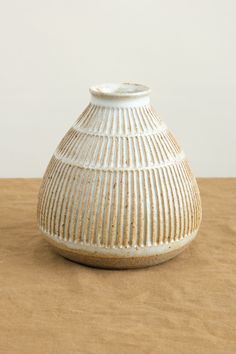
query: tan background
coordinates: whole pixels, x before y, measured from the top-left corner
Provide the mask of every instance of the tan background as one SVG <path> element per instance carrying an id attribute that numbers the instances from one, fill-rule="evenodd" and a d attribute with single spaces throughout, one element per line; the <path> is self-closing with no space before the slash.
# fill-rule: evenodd
<path id="1" fill-rule="evenodd" d="M 38 232 L 36 224 L 36 206 L 39 180 L 0 180 L 0 285 L 0 354 L 80 353 L 111 354 L 157 354 L 190 354 L 236 354 L 236 220 L 235 216 L 236 204 L 236 179 L 200 179 L 199 183 L 203 206 L 203 221 L 198 237 L 184 253 L 172 260 L 161 265 L 140 270 L 114 271 L 94 269 L 73 263 L 55 254 Z"/>
<path id="2" fill-rule="evenodd" d="M 88 87 L 95 83 L 130 81 L 146 84 L 152 88 L 152 102 L 161 116 L 176 135 L 190 160 L 195 176 L 236 176 L 235 152 L 236 110 L 235 100 L 236 84 L 236 23 L 235 19 L 236 7 L 236 0 L 98 0 L 36 0 L 1 0 L 0 5 L 0 151 L 5 152 L 0 155 L 0 177 L 41 177 L 56 146 L 66 130 L 70 127 L 89 100 Z"/>

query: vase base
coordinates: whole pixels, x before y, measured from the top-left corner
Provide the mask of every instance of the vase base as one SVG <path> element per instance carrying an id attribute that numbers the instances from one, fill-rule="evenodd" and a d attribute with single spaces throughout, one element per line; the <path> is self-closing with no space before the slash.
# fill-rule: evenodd
<path id="1" fill-rule="evenodd" d="M 129 269 L 141 268 L 153 266 L 167 261 L 181 253 L 190 244 L 187 244 L 180 248 L 169 251 L 170 252 L 154 255 L 145 256 L 127 257 L 121 257 L 117 256 L 113 257 L 103 256 L 87 254 L 83 252 L 74 252 L 73 250 L 61 248 L 56 246 L 55 244 L 51 245 L 55 252 L 66 258 L 70 260 L 84 265 L 98 268 L 122 270 Z"/>

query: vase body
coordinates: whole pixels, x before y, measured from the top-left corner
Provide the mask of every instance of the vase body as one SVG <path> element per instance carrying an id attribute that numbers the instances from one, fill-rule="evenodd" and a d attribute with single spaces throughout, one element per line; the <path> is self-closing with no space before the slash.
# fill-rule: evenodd
<path id="1" fill-rule="evenodd" d="M 43 179 L 39 195 L 38 208 L 38 224 L 44 236 L 60 254 L 72 260 L 93 266 L 120 269 L 141 267 L 160 263 L 173 257 L 182 251 L 196 236 L 201 220 L 201 204 L 198 186 L 183 152 L 171 132 L 160 119 L 150 104 L 148 89 L 141 85 L 122 84 L 120 85 L 103 85 L 91 88 L 91 101 L 72 127 L 66 134 L 57 148 L 48 166 Z"/>

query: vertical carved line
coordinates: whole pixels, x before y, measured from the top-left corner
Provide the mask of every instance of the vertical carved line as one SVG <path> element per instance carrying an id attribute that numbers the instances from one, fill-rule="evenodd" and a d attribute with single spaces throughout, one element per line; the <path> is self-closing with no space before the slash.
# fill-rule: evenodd
<path id="1" fill-rule="evenodd" d="M 63 152 L 68 143 L 72 138 L 73 140 L 73 136 L 76 136 L 76 131 L 72 128 L 69 129 L 69 130 L 64 136 L 61 140 L 58 146 L 57 147 L 57 151 L 60 151 L 63 155 Z"/>
<path id="2" fill-rule="evenodd" d="M 140 167 L 141 163 L 141 159 L 140 152 L 138 145 L 138 137 L 135 137 L 131 140 L 133 140 L 134 154 L 135 165 L 136 167 Z"/>
<path id="3" fill-rule="evenodd" d="M 185 234 L 189 235 L 193 230 L 194 208 L 193 202 L 194 198 L 191 187 L 191 182 L 189 179 L 185 169 L 185 163 L 183 162 L 180 166 L 181 169 L 183 174 L 183 177 L 185 180 L 187 194 L 188 206 L 189 215 L 188 213 L 188 224 L 187 233 Z"/>
<path id="4" fill-rule="evenodd" d="M 102 140 L 100 137 L 96 137 L 95 139 L 91 139 L 91 145 L 90 143 L 91 149 L 89 153 L 91 153 L 90 154 L 88 162 L 87 162 L 89 166 L 94 167 L 97 162 L 98 162 L 99 158 L 98 154 L 99 154 L 103 138 Z M 79 161 L 79 157 L 80 156 L 76 157 L 76 161 Z M 85 164 L 85 160 L 84 158 L 84 162 Z M 82 162 L 82 157 L 81 160 Z"/>
<path id="5" fill-rule="evenodd" d="M 150 163 L 154 165 L 156 161 L 155 159 L 155 155 L 154 148 L 150 141 L 150 136 L 146 136 L 146 139 L 145 140 L 147 145 L 149 149 L 150 155 Z"/>
<path id="6" fill-rule="evenodd" d="M 122 139 L 121 137 L 117 137 L 115 138 L 116 144 L 116 160 L 114 164 L 114 168 L 119 168 L 120 166 L 120 157 L 121 153 L 120 151 L 120 147 L 122 143 Z"/>
<path id="7" fill-rule="evenodd" d="M 107 160 L 110 146 L 109 141 L 109 137 L 105 137 L 101 140 L 103 140 L 103 144 L 101 148 L 100 155 L 100 164 L 102 168 L 103 166 L 103 168 L 107 166 Z"/>
<path id="8" fill-rule="evenodd" d="M 172 138 L 171 134 L 169 130 L 167 130 L 165 135 L 166 141 L 169 145 L 172 152 L 173 156 L 178 155 L 182 151 L 179 145 L 177 145 L 173 140 L 173 136 Z"/>
<path id="9" fill-rule="evenodd" d="M 76 120 L 72 127 L 80 126 L 81 121 L 85 118 L 84 117 L 88 115 L 92 109 L 92 104 L 88 104 L 87 106 L 81 114 Z"/>
<path id="10" fill-rule="evenodd" d="M 44 229 L 51 233 L 49 222 L 51 213 L 52 212 L 51 208 L 51 204 L 54 197 L 55 200 L 56 185 L 57 187 L 58 179 L 62 174 L 65 167 L 64 165 L 60 163 L 60 161 L 55 159 L 56 161 L 56 166 L 54 174 L 48 186 L 48 189 L 45 201 L 45 207 L 43 207 L 45 213 L 44 222 Z"/>
<path id="11" fill-rule="evenodd" d="M 163 193 L 165 208 L 165 218 L 166 222 L 165 227 L 165 231 L 164 242 L 167 243 L 170 241 L 171 222 L 171 212 L 170 199 L 170 195 L 168 187 L 168 184 L 166 180 L 166 169 L 165 167 L 161 169 L 162 181 L 164 189 L 163 188 Z"/>
<path id="12" fill-rule="evenodd" d="M 148 173 L 149 191 L 150 200 L 151 208 L 151 215 L 150 224 L 151 222 L 150 229 L 150 245 L 156 245 L 157 229 L 158 220 L 157 201 L 157 197 L 156 195 L 157 191 L 155 188 L 155 184 L 154 179 L 155 181 L 155 175 L 154 177 L 155 172 L 152 168 Z"/>
<path id="13" fill-rule="evenodd" d="M 109 176 L 107 183 L 107 189 L 105 205 L 104 212 L 103 226 L 102 235 L 102 245 L 106 247 L 109 245 L 109 241 L 110 223 L 110 219 L 111 209 L 113 190 L 113 173 L 109 172 L 106 172 Z"/>
<path id="14" fill-rule="evenodd" d="M 87 130 L 89 127 L 94 118 L 98 113 L 100 109 L 100 107 L 95 105 L 93 105 L 93 109 L 83 122 L 82 127 Z"/>
<path id="15" fill-rule="evenodd" d="M 149 136 L 150 139 L 154 150 L 155 155 L 154 156 L 156 162 L 159 163 L 162 161 L 162 156 L 159 149 L 158 144 L 156 140 L 155 136 L 151 136 L 153 135 Z"/>
<path id="16" fill-rule="evenodd" d="M 44 193 L 44 200 L 42 205 L 43 221 L 43 227 L 46 229 L 44 230 L 48 230 L 48 218 L 50 210 L 49 207 L 51 200 L 54 194 L 54 187 L 56 182 L 56 178 L 55 176 L 61 171 L 63 166 L 60 163 L 54 156 L 53 157 L 55 160 L 55 167 L 53 172 L 52 172 L 50 181 L 47 182 L 47 184 L 46 188 L 43 193 Z"/>
<path id="17" fill-rule="evenodd" d="M 80 139 L 80 137 L 78 137 L 77 144 L 74 148 L 74 152 L 70 154 L 71 160 L 74 162 L 80 161 L 81 164 L 85 164 L 86 162 L 86 158 L 87 158 L 89 154 L 89 150 L 91 149 L 91 145 L 97 142 L 98 138 L 96 137 L 93 138 L 95 139 L 91 139 L 87 134 L 80 134 L 82 135 Z"/>
<path id="18" fill-rule="evenodd" d="M 92 199 L 94 191 L 96 176 L 96 172 L 94 171 L 92 172 L 90 172 L 90 177 L 88 181 L 88 187 L 86 192 L 86 196 L 85 203 L 83 209 L 83 213 L 81 229 L 81 233 L 83 236 L 83 240 L 87 243 L 89 243 L 89 234 L 87 233 L 88 227 L 90 220 L 90 216 L 92 204 Z"/>
<path id="19" fill-rule="evenodd" d="M 60 151 L 60 145 L 62 144 L 59 144 L 59 147 L 55 150 L 58 152 L 60 152 L 63 156 L 69 155 L 76 147 L 78 143 L 78 139 L 80 139 L 81 138 L 80 133 L 72 128 L 74 130 L 71 133 L 71 135 L 67 141 L 67 142 L 64 147 L 62 151 L 61 149 L 61 153 Z"/>
<path id="20" fill-rule="evenodd" d="M 173 146 L 175 149 L 177 155 L 181 150 L 181 148 L 177 142 L 173 134 L 169 131 L 168 130 L 168 134 L 170 141 L 172 141 Z"/>
<path id="21" fill-rule="evenodd" d="M 186 207 L 185 211 L 186 219 L 186 225 L 185 234 L 184 236 L 188 235 L 189 231 L 188 233 L 189 225 L 189 221 L 191 217 L 191 211 L 190 200 L 188 199 L 191 199 L 189 195 L 188 186 L 188 181 L 185 177 L 183 169 L 183 162 L 182 162 L 178 164 L 178 167 L 182 178 L 181 178 L 184 190 L 185 201 Z"/>
<path id="22" fill-rule="evenodd" d="M 140 145 L 143 153 L 144 161 L 144 165 L 142 166 L 148 166 L 149 161 L 147 149 L 145 142 L 146 142 L 146 138 L 145 136 L 141 136 L 139 137 Z"/>
<path id="23" fill-rule="evenodd" d="M 98 137 L 90 139 L 89 143 L 89 147 L 87 151 L 87 154 L 84 154 L 85 158 L 84 159 L 84 164 L 87 166 L 91 166 L 94 160 L 94 155 L 96 151 L 97 147 L 98 144 L 99 146 L 99 141 L 102 139 L 99 137 Z M 78 162 L 78 159 L 77 160 Z"/>
<path id="24" fill-rule="evenodd" d="M 88 131 L 91 132 L 95 132 L 99 131 L 99 127 L 100 127 L 104 116 L 105 110 L 105 108 L 103 107 L 99 107 L 99 108 L 96 113 L 96 114 L 93 115 L 93 122 L 91 122 L 90 126 Z"/>
<path id="25" fill-rule="evenodd" d="M 77 120 L 74 126 L 79 128 L 80 127 L 84 127 L 86 123 L 91 117 L 93 115 L 93 111 L 94 112 L 96 107 L 94 105 L 90 104 L 89 104 L 88 108 L 89 108 L 87 112 L 81 117 Z"/>
<path id="26" fill-rule="evenodd" d="M 128 115 L 127 108 L 123 108 L 122 110 L 121 108 L 120 114 L 121 112 L 122 122 L 121 124 L 122 128 L 121 133 L 122 135 L 126 135 L 129 134 L 130 130 L 127 125 L 128 125 L 128 120 L 127 113 Z"/>
<path id="27" fill-rule="evenodd" d="M 122 246 L 123 246 L 127 247 L 129 242 L 128 226 L 129 218 L 128 203 L 129 185 L 129 173 L 130 172 L 126 171 L 124 173 L 125 178 L 124 179 L 124 193 L 123 198 L 124 196 L 123 203 L 123 229 Z"/>
<path id="28" fill-rule="evenodd" d="M 82 243 L 86 243 L 86 236 L 83 232 L 83 227 L 85 218 L 87 211 L 86 206 L 87 208 L 87 202 L 89 194 L 90 186 L 93 176 L 89 170 L 87 170 L 86 173 L 86 177 L 82 186 L 83 187 L 83 191 L 80 198 L 81 198 L 81 205 L 79 209 L 78 218 L 76 228 L 76 239 L 77 241 Z"/>
<path id="29" fill-rule="evenodd" d="M 186 165 L 187 167 L 187 163 L 186 160 L 183 164 L 183 168 L 186 179 L 188 184 L 189 196 L 190 203 L 191 209 L 191 221 L 189 231 L 189 233 L 191 233 L 196 230 L 195 226 L 196 218 L 195 220 L 196 214 L 196 201 L 193 189 L 193 181 L 194 177 L 192 176 L 190 177 L 187 170 Z"/>
<path id="30" fill-rule="evenodd" d="M 64 195 L 62 201 L 61 206 L 57 212 L 58 213 L 59 211 L 58 224 L 58 230 L 57 235 L 61 236 L 62 239 L 67 240 L 67 236 L 65 233 L 65 225 L 68 219 L 68 208 L 69 204 L 71 201 L 71 193 L 73 189 L 75 182 L 75 177 L 76 169 L 75 167 L 71 169 L 70 173 L 68 173 L 67 185 L 65 186 Z"/>
<path id="31" fill-rule="evenodd" d="M 179 176 L 177 172 L 177 168 L 176 165 L 174 165 L 172 166 L 173 172 L 173 177 L 174 177 L 177 188 L 177 193 L 180 206 L 180 231 L 178 237 L 176 235 L 176 240 L 178 240 L 182 238 L 184 233 L 184 205 L 182 192 L 181 185 L 179 180 Z"/>
<path id="32" fill-rule="evenodd" d="M 158 162 L 161 163 L 166 160 L 166 157 L 164 153 L 162 148 L 161 147 L 161 143 L 159 138 L 158 135 L 155 135 L 151 137 L 153 138 L 153 139 L 158 152 L 159 160 Z"/>
<path id="33" fill-rule="evenodd" d="M 138 132 L 140 133 L 145 131 L 145 129 L 141 118 L 139 114 L 137 114 L 137 112 L 135 108 L 131 108 L 130 112 L 132 113 L 133 118 L 134 122 L 136 122 L 138 126 Z"/>
<path id="34" fill-rule="evenodd" d="M 158 125 L 161 123 L 161 120 L 157 114 L 155 110 L 151 105 L 149 110 L 150 114 L 154 119 Z"/>
<path id="35" fill-rule="evenodd" d="M 134 232 L 135 226 L 134 228 L 135 214 L 135 194 L 134 177 L 135 171 L 130 171 L 130 210 L 130 220 L 129 239 L 129 243 L 131 247 L 135 245 L 136 236 L 135 236 Z"/>
<path id="36" fill-rule="evenodd" d="M 127 166 L 127 154 L 128 156 L 127 151 L 128 150 L 127 143 L 127 137 L 124 137 L 123 140 L 123 166 Z"/>
<path id="37" fill-rule="evenodd" d="M 100 166 L 102 165 L 101 160 L 101 153 L 103 149 L 103 146 L 105 146 L 105 143 L 106 139 L 104 139 L 100 138 L 99 140 L 98 138 L 98 142 L 96 147 L 94 151 L 93 158 L 93 167 L 96 168 L 100 162 Z"/>
<path id="38" fill-rule="evenodd" d="M 168 161 L 169 159 L 169 155 L 167 150 L 166 149 L 165 145 L 163 143 L 163 139 L 162 135 L 156 135 L 157 137 L 157 139 L 159 143 L 159 148 L 161 152 L 162 156 L 162 162 Z"/>
<path id="39" fill-rule="evenodd" d="M 69 158 L 70 158 L 71 162 L 75 161 L 78 157 L 79 156 L 81 155 L 81 151 L 87 138 L 85 134 L 77 134 L 77 136 L 74 141 L 74 143 L 69 146 L 66 152 L 65 150 L 62 156 Z"/>
<path id="40" fill-rule="evenodd" d="M 105 216 L 107 206 L 106 201 L 107 196 L 108 192 L 110 173 L 111 172 L 101 172 L 101 188 L 100 186 L 101 191 L 99 192 L 98 201 L 98 208 L 96 218 L 95 232 L 96 238 L 96 245 L 98 246 L 103 245 L 104 227 L 104 214 Z"/>
<path id="41" fill-rule="evenodd" d="M 84 241 L 83 240 L 82 235 L 81 236 L 80 231 L 83 207 L 86 190 L 87 185 L 87 181 L 89 177 L 89 171 L 85 169 L 82 169 L 81 172 L 81 181 L 80 185 L 81 189 L 82 190 L 78 189 L 78 202 L 77 207 L 75 210 L 75 223 L 74 221 L 72 236 L 73 234 L 73 239 L 75 243 Z"/>
<path id="42" fill-rule="evenodd" d="M 134 112 L 136 117 L 138 117 L 139 121 L 140 122 L 142 127 L 142 131 L 145 132 L 149 129 L 148 128 L 145 117 L 144 116 L 142 113 L 142 110 L 139 108 L 134 107 Z"/>
<path id="43" fill-rule="evenodd" d="M 173 171 L 173 166 L 172 166 L 168 169 L 167 170 L 168 174 L 170 183 L 171 183 L 172 192 L 174 199 L 174 203 L 175 223 L 175 230 L 173 240 L 174 241 L 179 238 L 179 237 L 181 233 L 180 225 L 181 221 L 181 206 L 179 194 L 178 187 L 175 174 L 175 171 Z"/>
<path id="44" fill-rule="evenodd" d="M 46 202 L 48 198 L 48 194 L 47 192 L 49 188 L 53 182 L 52 178 L 56 169 L 58 165 L 58 164 L 57 160 L 53 156 L 50 161 L 46 171 L 44 175 L 43 180 L 40 187 L 39 198 L 39 200 L 37 210 L 37 214 L 39 222 L 39 225 L 44 228 L 45 226 L 44 222 L 45 218 L 46 211 L 44 207 Z"/>
<path id="45" fill-rule="evenodd" d="M 138 176 L 139 194 L 139 217 L 138 215 L 139 223 L 139 233 L 138 242 L 138 246 L 143 246 L 144 234 L 144 205 L 143 186 L 143 177 L 142 170 L 139 170 L 138 172 Z"/>
<path id="46" fill-rule="evenodd" d="M 130 140 L 132 140 L 128 137 L 125 137 L 124 140 L 123 140 L 126 145 L 126 165 L 128 166 L 132 166 L 132 156 L 133 158 L 131 151 Z"/>
<path id="47" fill-rule="evenodd" d="M 158 207 L 157 211 L 158 219 L 158 227 L 157 236 L 155 239 L 157 244 L 161 244 L 163 243 L 164 233 L 164 224 L 165 218 L 163 206 L 163 200 L 161 192 L 161 184 L 159 175 L 159 171 L 156 169 L 153 170 L 154 177 L 154 181 L 155 189 L 157 193 L 157 201 Z"/>
<path id="48" fill-rule="evenodd" d="M 110 130 L 110 134 L 113 135 L 115 134 L 116 130 L 117 114 L 117 108 L 112 108 L 112 113 L 113 111 L 112 117 Z"/>
<path id="49" fill-rule="evenodd" d="M 128 108 L 124 108 L 122 109 L 123 117 L 123 135 L 126 135 L 131 133 L 131 128 L 129 120 L 129 110 Z"/>
<path id="50" fill-rule="evenodd" d="M 100 119 L 96 117 L 97 123 L 98 124 L 94 127 L 94 131 L 92 132 L 97 132 L 101 134 L 101 133 L 106 135 L 107 133 L 106 129 L 107 121 L 109 116 L 110 110 L 108 107 L 103 107 L 103 112 L 104 112 Z"/>
<path id="51" fill-rule="evenodd" d="M 127 204 L 126 213 L 126 244 L 124 245 L 128 246 L 132 245 L 131 225 L 131 218 L 132 200 L 132 196 L 131 175 L 131 171 L 127 171 L 127 189 L 126 206 Z"/>
<path id="52" fill-rule="evenodd" d="M 144 160 L 143 151 L 141 146 L 139 137 L 136 138 L 138 149 L 138 150 L 140 158 L 140 166 L 144 166 L 144 162 L 145 164 Z"/>
<path id="53" fill-rule="evenodd" d="M 118 230 L 117 243 L 119 247 L 122 246 L 123 242 L 124 226 L 124 214 L 125 196 L 125 172 L 120 172 L 120 183 L 119 187 L 120 191 L 120 206 L 119 221 Z"/>
<path id="54" fill-rule="evenodd" d="M 115 121 L 115 125 L 114 134 L 119 135 L 120 133 L 120 122 L 121 124 L 120 115 L 120 109 L 121 108 L 117 107 L 116 112 Z"/>
<path id="55" fill-rule="evenodd" d="M 117 134 L 119 135 L 123 133 L 122 131 L 123 125 L 123 118 L 122 109 L 120 108 L 118 108 L 118 112 L 117 123 Z"/>
<path id="56" fill-rule="evenodd" d="M 159 126 L 158 122 L 154 119 L 152 114 L 150 112 L 150 106 L 145 106 L 144 108 L 146 116 L 150 123 L 151 127 L 151 129 L 152 129 L 156 130 Z"/>
<path id="57" fill-rule="evenodd" d="M 194 231 L 197 227 L 197 212 L 198 214 L 197 200 L 194 186 L 193 185 L 193 181 L 194 177 L 189 175 L 188 171 L 187 173 L 187 177 L 189 182 L 189 186 L 191 190 L 191 197 L 193 204 L 193 212 L 192 219 L 193 229 Z M 187 172 L 188 170 L 189 169 L 185 166 L 182 166 L 184 167 Z M 190 173 L 191 175 L 191 172 Z"/>
<path id="58" fill-rule="evenodd" d="M 107 239 L 107 244 L 109 247 L 113 247 L 115 243 L 116 239 L 116 228 L 117 208 L 117 178 L 118 172 L 113 172 L 115 173 L 111 173 L 112 177 L 111 184 L 111 195 L 110 204 L 109 221 L 109 225 Z"/>
<path id="59" fill-rule="evenodd" d="M 112 168 L 115 167 L 116 151 L 115 146 L 116 148 L 116 137 L 109 137 L 109 142 L 108 146 L 111 145 L 111 148 L 107 150 L 108 156 L 108 160 L 107 167 L 111 166 L 110 167 Z"/>
<path id="60" fill-rule="evenodd" d="M 53 225 L 54 225 L 53 229 L 53 233 L 59 237 L 61 240 L 62 236 L 60 232 L 60 221 L 62 217 L 62 215 L 61 215 L 64 209 L 65 196 L 69 183 L 68 183 L 71 177 L 71 173 L 72 169 L 71 166 L 68 166 L 65 173 L 63 183 L 59 191 L 58 199 L 57 200 L 55 204 L 55 207 L 53 215 L 54 219 Z"/>
<path id="61" fill-rule="evenodd" d="M 77 181 L 73 198 L 70 220 L 69 219 L 68 226 L 69 240 L 72 242 L 76 242 L 76 233 L 75 235 L 76 222 L 80 203 L 81 199 L 80 200 L 81 190 L 83 190 L 83 186 L 82 181 L 83 183 L 84 179 L 85 170 L 78 168 L 77 175 Z"/>
<path id="62" fill-rule="evenodd" d="M 180 239 L 181 239 L 186 235 L 187 223 L 187 212 L 186 195 L 185 187 L 182 180 L 182 176 L 180 171 L 179 166 L 178 164 L 175 165 L 176 169 L 176 174 L 178 179 L 179 187 L 180 185 L 180 190 L 183 206 L 183 232 L 181 235 Z"/>
<path id="63" fill-rule="evenodd" d="M 152 211 L 153 207 L 152 202 L 152 194 L 150 191 L 150 172 L 149 170 L 145 170 L 143 171 L 144 179 L 144 184 L 145 204 L 145 212 L 144 217 L 145 225 L 145 233 L 144 244 L 145 246 L 149 246 L 152 244 L 151 243 L 152 223 L 150 213 L 152 216 Z"/>
<path id="64" fill-rule="evenodd" d="M 163 212 L 163 236 L 162 241 L 163 243 L 167 243 L 168 239 L 169 228 L 168 221 L 168 201 L 167 201 L 165 185 L 163 179 L 163 173 L 162 169 L 160 169 L 158 170 L 159 174 L 159 177 L 161 193 L 162 206 Z"/>
<path id="65" fill-rule="evenodd" d="M 54 191 L 54 199 L 53 197 L 50 205 L 49 208 L 50 213 L 49 214 L 48 224 L 49 223 L 48 229 L 50 233 L 50 234 L 54 235 L 59 236 L 55 231 L 55 223 L 57 207 L 58 203 L 60 200 L 62 192 L 62 188 L 63 188 L 65 182 L 65 178 L 70 167 L 71 166 L 67 165 L 61 164 L 63 165 L 62 169 L 62 173 L 59 179 L 57 175 L 57 183 L 56 188 L 52 191 Z"/>
<path id="66" fill-rule="evenodd" d="M 100 171 L 100 186 L 98 186 L 99 190 L 97 202 L 97 212 L 95 215 L 95 219 L 96 221 L 94 227 L 94 243 L 98 246 L 102 245 L 102 240 L 103 220 L 103 216 L 105 208 L 105 202 L 107 190 L 107 181 L 109 174 L 104 172 Z"/>
<path id="67" fill-rule="evenodd" d="M 134 119 L 132 113 L 131 108 L 127 108 L 126 110 L 127 122 L 128 133 L 131 134 L 135 133 L 136 131 L 135 126 L 136 128 L 137 123 Z"/>
<path id="68" fill-rule="evenodd" d="M 136 160 L 137 158 L 134 145 L 135 142 L 134 141 L 135 138 L 131 138 L 129 139 L 130 155 L 132 156 L 132 160 L 131 163 L 133 166 L 137 166 L 137 160 Z"/>
<path id="69" fill-rule="evenodd" d="M 100 175 L 99 171 L 94 171 L 94 179 L 93 184 L 91 189 L 92 189 L 90 202 L 88 205 L 88 213 L 89 222 L 87 223 L 87 227 L 85 231 L 86 235 L 88 235 L 87 239 L 87 243 L 90 245 L 97 242 L 95 242 L 94 237 L 96 218 L 98 206 L 98 196 L 99 188 L 101 181 Z"/>
<path id="70" fill-rule="evenodd" d="M 69 135 L 66 143 L 62 149 L 61 146 L 61 141 L 59 144 L 57 148 L 56 147 L 56 152 L 60 152 L 63 156 L 67 155 L 69 151 L 73 149 L 76 144 L 76 138 L 78 133 L 74 130 L 73 132 L 72 130 L 70 137 Z"/>
<path id="71" fill-rule="evenodd" d="M 107 123 L 106 128 L 107 134 L 110 135 L 112 134 L 112 126 L 114 114 L 114 108 L 110 108 L 108 113 L 109 113 L 107 118 L 107 122 L 105 123 Z"/>
<path id="72" fill-rule="evenodd" d="M 71 225 L 73 218 L 74 209 L 76 204 L 76 199 L 78 184 L 79 184 L 81 180 L 80 176 L 81 172 L 81 169 L 77 168 L 75 168 L 73 185 L 71 189 L 71 192 L 69 198 L 67 209 L 67 216 L 65 221 L 64 232 L 64 240 L 71 241 L 73 241 L 71 231 Z"/>
<path id="73" fill-rule="evenodd" d="M 168 192 L 169 208 L 170 229 L 169 240 L 171 242 L 174 240 L 176 232 L 176 225 L 177 221 L 176 220 L 177 216 L 176 207 L 176 199 L 175 192 L 176 194 L 175 188 L 173 184 L 173 181 L 170 176 L 170 169 L 171 169 L 168 165 L 167 167 L 163 169 L 165 176 L 166 184 Z"/>
<path id="74" fill-rule="evenodd" d="M 172 148 L 169 141 L 168 141 L 166 132 L 160 134 L 161 136 L 163 146 L 168 156 L 168 158 L 174 158 L 176 157 L 176 153 L 175 152 Z"/>
<path id="75" fill-rule="evenodd" d="M 137 245 L 138 243 L 138 198 L 139 200 L 137 181 L 137 172 L 135 171 L 133 171 L 133 207 L 132 232 L 133 245 Z"/>
<path id="76" fill-rule="evenodd" d="M 139 108 L 140 112 L 141 116 L 142 114 L 142 119 L 143 119 L 146 125 L 147 129 L 147 131 L 151 131 L 155 128 L 152 121 L 148 115 L 147 116 L 146 108 L 147 110 L 146 106 L 144 106 Z"/>

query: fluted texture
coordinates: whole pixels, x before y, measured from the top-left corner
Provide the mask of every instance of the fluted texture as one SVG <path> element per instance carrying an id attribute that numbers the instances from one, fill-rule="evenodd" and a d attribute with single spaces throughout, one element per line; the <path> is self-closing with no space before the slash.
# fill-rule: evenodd
<path id="1" fill-rule="evenodd" d="M 198 187 L 183 153 L 180 147 L 171 133 L 149 105 L 135 108 L 110 108 L 89 104 L 83 113 L 64 137 L 55 152 L 47 168 L 40 191 L 38 209 L 38 218 L 40 227 L 44 233 L 56 239 L 63 240 L 69 243 L 91 245 L 110 248 L 155 246 L 180 240 L 192 234 L 198 229 L 201 218 L 201 208 Z"/>

